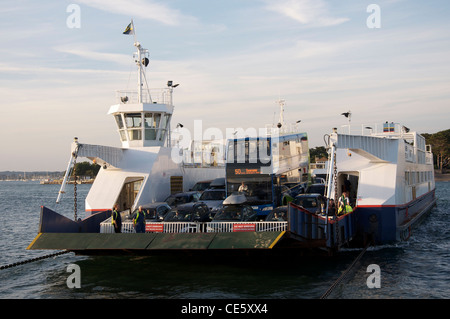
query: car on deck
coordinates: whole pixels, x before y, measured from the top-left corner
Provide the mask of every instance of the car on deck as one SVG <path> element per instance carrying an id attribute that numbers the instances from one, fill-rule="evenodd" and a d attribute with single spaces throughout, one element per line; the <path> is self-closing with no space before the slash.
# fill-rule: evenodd
<path id="1" fill-rule="evenodd" d="M 206 189 L 202 194 L 199 199 L 199 201 L 204 202 L 208 207 L 209 208 L 212 215 L 213 216 L 219 211 L 222 206 L 222 204 L 226 197 L 226 193 L 225 189 Z"/>
<path id="2" fill-rule="evenodd" d="M 293 203 L 304 208 L 305 209 L 314 214 L 319 214 L 325 211 L 326 209 L 326 199 L 323 195 L 319 194 L 299 194 L 301 195 L 297 195 L 293 201 Z"/>
<path id="3" fill-rule="evenodd" d="M 245 195 L 238 195 L 232 195 L 226 198 L 223 202 L 223 207 L 217 212 L 212 220 L 213 222 L 234 221 L 257 221 L 257 213 L 251 206 L 246 203 L 247 201 Z"/>
<path id="4" fill-rule="evenodd" d="M 179 205 L 187 203 L 196 202 L 198 201 L 201 195 L 201 193 L 197 191 L 188 191 L 190 192 L 179 193 L 170 195 L 166 198 L 164 202 L 166 202 L 171 208 L 176 207 Z"/>
<path id="5" fill-rule="evenodd" d="M 210 221 L 210 214 L 209 209 L 205 203 L 199 202 L 190 202 L 192 203 L 187 203 L 176 206 L 178 207 L 173 208 L 169 211 L 164 219 L 164 222 L 206 222 Z"/>

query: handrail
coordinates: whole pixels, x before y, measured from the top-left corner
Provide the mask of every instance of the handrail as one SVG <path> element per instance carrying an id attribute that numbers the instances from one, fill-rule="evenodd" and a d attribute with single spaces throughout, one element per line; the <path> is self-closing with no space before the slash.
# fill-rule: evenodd
<path id="1" fill-rule="evenodd" d="M 263 221 L 259 222 L 255 221 L 251 222 L 229 222 L 225 221 L 221 222 L 216 222 L 154 222 L 146 223 L 147 232 L 179 233 L 194 232 L 230 232 L 253 231 L 259 232 L 272 231 L 286 231 L 288 222 L 284 221 Z M 114 228 L 111 222 L 111 218 L 109 218 L 100 224 L 100 233 L 114 233 Z M 133 222 L 129 221 L 122 222 L 122 233 L 135 233 Z"/>

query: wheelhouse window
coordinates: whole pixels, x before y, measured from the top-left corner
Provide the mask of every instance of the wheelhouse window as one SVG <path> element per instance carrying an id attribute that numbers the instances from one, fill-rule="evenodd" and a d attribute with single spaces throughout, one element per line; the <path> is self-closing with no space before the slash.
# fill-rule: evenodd
<path id="1" fill-rule="evenodd" d="M 129 114 L 125 114 L 125 122 L 127 129 L 128 135 L 128 139 L 131 140 L 141 140 L 142 138 L 141 128 L 142 122 L 142 118 L 140 113 L 127 113 Z"/>
<path id="2" fill-rule="evenodd" d="M 128 113 L 130 114 L 125 114 L 125 119 L 127 127 L 128 128 L 140 128 L 141 126 L 141 121 L 142 121 L 140 113 Z"/>
<path id="3" fill-rule="evenodd" d="M 170 120 L 170 115 L 168 114 L 163 113 L 161 116 L 161 123 L 160 130 L 159 141 L 163 141 L 165 137 L 166 132 L 169 120 Z"/>
<path id="4" fill-rule="evenodd" d="M 123 129 L 124 127 L 124 126 L 121 114 L 116 114 L 118 115 L 115 115 L 116 122 L 119 129 Z"/>
<path id="5" fill-rule="evenodd" d="M 123 119 L 121 114 L 117 114 L 113 117 L 115 117 L 116 123 L 118 127 L 121 140 L 122 141 L 127 141 L 125 128 L 124 124 Z"/>
<path id="6" fill-rule="evenodd" d="M 148 140 L 155 140 L 157 139 L 157 135 L 160 125 L 161 118 L 161 114 L 159 113 L 145 113 L 144 117 L 145 133 L 145 139 Z"/>

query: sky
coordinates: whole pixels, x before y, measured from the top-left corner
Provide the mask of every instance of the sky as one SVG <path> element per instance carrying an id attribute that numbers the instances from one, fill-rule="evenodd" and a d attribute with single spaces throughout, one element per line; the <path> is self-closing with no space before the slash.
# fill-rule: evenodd
<path id="1" fill-rule="evenodd" d="M 122 33 L 133 18 L 137 40 L 150 52 L 150 63 L 146 71 L 150 88 L 164 88 L 168 80 L 181 84 L 174 91 L 174 114 L 172 124 L 180 123 L 193 131 L 195 120 L 202 120 L 202 128 L 258 128 L 277 122 L 279 114 L 278 99 L 285 99 L 285 123 L 294 123 L 301 119 L 299 129 L 308 134 L 309 147 L 324 146 L 323 135 L 349 122 L 341 113 L 351 111 L 351 124 L 358 125 L 389 122 L 400 123 L 420 133 L 433 133 L 450 128 L 450 2 L 446 0 L 229 0 L 225 1 L 197 0 L 85 0 L 73 1 L 39 0 L 3 0 L 0 5 L 0 104 L 0 171 L 52 171 L 65 170 L 70 157 L 70 146 L 75 136 L 82 143 L 121 147 L 114 119 L 106 113 L 115 102 L 115 90 L 134 90 L 136 67 L 133 61 L 133 37 Z"/>

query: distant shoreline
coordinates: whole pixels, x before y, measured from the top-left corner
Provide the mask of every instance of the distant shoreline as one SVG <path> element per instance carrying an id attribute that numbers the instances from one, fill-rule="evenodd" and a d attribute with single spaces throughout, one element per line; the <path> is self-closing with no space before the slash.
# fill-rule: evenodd
<path id="1" fill-rule="evenodd" d="M 435 181 L 450 181 L 450 173 L 443 174 L 437 173 L 435 173 Z"/>

